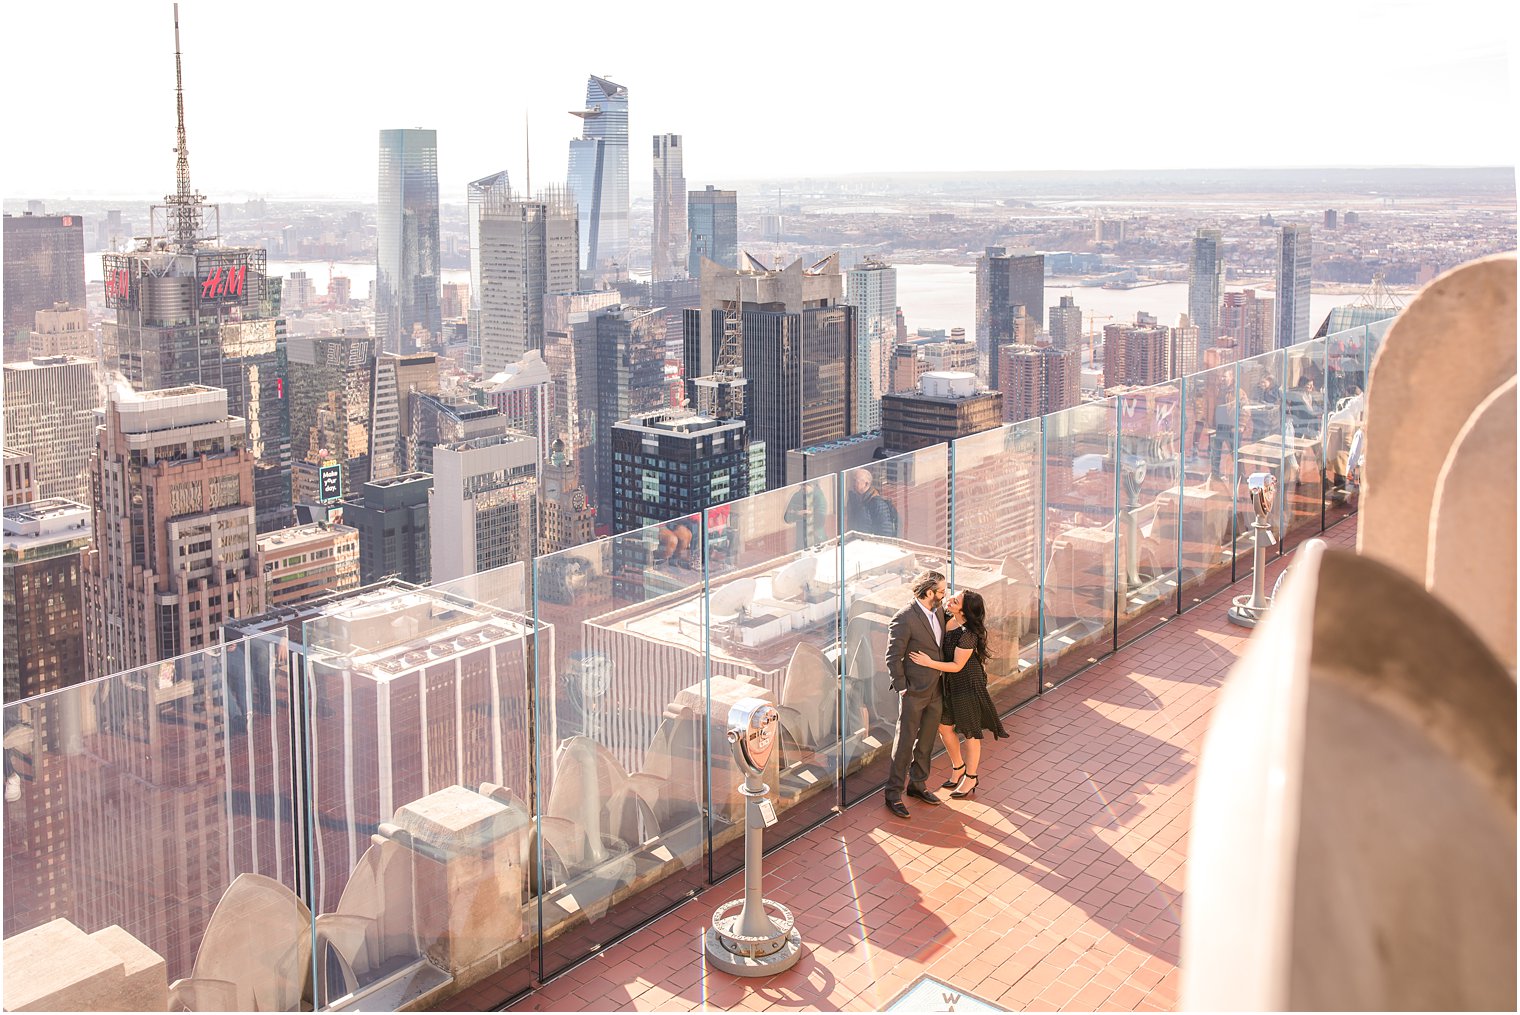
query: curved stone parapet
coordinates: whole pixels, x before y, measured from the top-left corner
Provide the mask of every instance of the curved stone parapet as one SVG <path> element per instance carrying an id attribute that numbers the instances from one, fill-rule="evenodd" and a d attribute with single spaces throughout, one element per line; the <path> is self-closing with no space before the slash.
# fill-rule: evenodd
<path id="1" fill-rule="evenodd" d="M 1258 629 L 1224 687 L 1203 752 L 1190 841 L 1182 957 L 1184 1007 L 1193 1010 L 1514 1010 L 1516 997 L 1516 685 L 1503 665 L 1454 611 L 1391 566 L 1353 554 L 1329 551 L 1317 540 L 1306 544 L 1265 624 Z"/>
<path id="2" fill-rule="evenodd" d="M 1423 289 L 1393 322 L 1370 371 L 1366 417 L 1365 497 L 1360 509 L 1358 551 L 1394 566 L 1407 575 L 1423 581 L 1432 529 L 1438 476 L 1450 450 L 1475 409 L 1499 387 L 1516 375 L 1516 254 L 1510 253 L 1478 259 L 1445 273 Z M 1513 515 L 1491 523 L 1513 525 Z M 1508 464 L 1513 478 L 1513 455 Z"/>

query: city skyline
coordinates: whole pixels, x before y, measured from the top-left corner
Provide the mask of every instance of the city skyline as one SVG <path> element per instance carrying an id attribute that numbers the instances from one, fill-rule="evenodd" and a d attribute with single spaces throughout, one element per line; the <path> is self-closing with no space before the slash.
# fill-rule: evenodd
<path id="1" fill-rule="evenodd" d="M 249 195 L 372 199 L 374 131 L 404 123 L 439 131 L 440 197 L 462 204 L 467 182 L 500 167 L 523 168 L 526 134 L 539 152 L 539 181 L 556 180 L 573 128 L 564 114 L 590 73 L 609 74 L 641 96 L 629 116 L 632 140 L 672 131 L 690 138 L 686 172 L 691 184 L 866 173 L 1344 165 L 1512 165 L 1514 132 L 1492 128 L 1513 121 L 1513 32 L 1469 32 L 1469 25 L 1513 20 L 1468 2 L 1469 15 L 1430 20 L 1410 3 L 1367 3 L 1321 8 L 1299 3 L 1278 11 L 1278 20 L 1321 39 L 1356 38 L 1361 53 L 1401 72 L 1377 77 L 1378 93 L 1367 102 L 1366 61 L 1304 58 L 1313 73 L 1277 77 L 1277 34 L 1251 32 L 1244 16 L 1191 4 L 1163 16 L 1102 3 L 1082 24 L 1084 50 L 1212 54 L 1217 38 L 1230 36 L 1234 81 L 1273 75 L 1276 100 L 1304 110 L 1290 142 L 1271 131 L 1230 132 L 1226 140 L 1182 128 L 1201 119 L 1223 122 L 1250 115 L 1250 89 L 1210 89 L 1171 104 L 1163 97 L 1144 106 L 1115 99 L 1108 80 L 1062 58 L 1064 47 L 1030 47 L 1019 68 L 1038 88 L 1051 125 L 1114 113 L 1061 149 L 1064 165 L 1042 160 L 1038 147 L 1012 148 L 994 132 L 975 130 L 978 94 L 991 94 L 1007 70 L 993 32 L 961 32 L 955 22 L 886 21 L 862 30 L 844 12 L 814 11 L 820 31 L 867 31 L 889 50 L 913 40 L 903 71 L 873 80 L 870 104 L 850 101 L 859 83 L 846 69 L 807 68 L 789 80 L 778 79 L 764 56 L 785 39 L 789 19 L 749 19 L 728 71 L 732 81 L 765 81 L 766 102 L 748 102 L 724 88 L 691 89 L 678 63 L 634 58 L 653 29 L 606 5 L 608 33 L 576 39 L 575 48 L 541 47 L 504 68 L 469 57 L 482 33 L 455 31 L 481 14 L 468 4 L 448 5 L 429 19 L 408 19 L 406 37 L 384 35 L 389 19 L 357 19 L 350 9 L 274 4 L 292 15 L 249 19 L 227 7 L 186 0 L 182 14 L 187 118 L 201 190 L 223 201 Z M 3 80 L 17 94 L 33 94 L 37 79 L 51 82 L 49 102 L 7 109 L 7 127 L 54 157 L 7 168 L 5 196 L 82 199 L 161 194 L 169 179 L 174 122 L 167 114 L 173 83 L 167 61 L 170 6 L 81 4 L 94 30 L 84 34 L 52 10 L 29 8 L 6 14 L 13 38 L 68 36 L 77 71 L 66 85 L 42 63 L 47 46 L 18 47 Z M 351 85 L 354 54 L 378 60 L 403 50 L 453 56 L 448 86 L 418 87 L 415 76 L 381 75 L 363 96 Z M 137 116 L 101 115 L 99 96 L 114 94 L 128 66 L 139 94 L 166 96 L 161 136 Z M 217 129 L 229 108 L 252 104 L 281 109 L 279 143 L 249 148 L 234 131 Z M 1069 16 L 1039 10 L 1020 13 L 1022 35 L 1055 39 L 1073 28 Z M 851 141 L 857 131 L 914 137 L 914 144 L 866 158 Z M 819 93 L 837 97 L 840 115 L 797 119 L 786 112 Z M 503 95 L 500 131 L 480 131 L 481 108 L 468 95 Z M 746 135 L 786 134 L 788 144 L 755 148 L 729 144 L 738 123 Z M 302 68 L 300 79 L 265 77 L 271 52 Z M 1334 107 L 1341 96 L 1357 96 L 1356 131 Z M 513 23 L 528 33 L 547 13 L 523 12 Z M 633 198 L 649 196 L 647 173 L 631 174 Z M 934 73 L 936 54 L 954 62 L 955 75 Z M 112 176 L 99 170 L 102 150 L 112 151 Z"/>

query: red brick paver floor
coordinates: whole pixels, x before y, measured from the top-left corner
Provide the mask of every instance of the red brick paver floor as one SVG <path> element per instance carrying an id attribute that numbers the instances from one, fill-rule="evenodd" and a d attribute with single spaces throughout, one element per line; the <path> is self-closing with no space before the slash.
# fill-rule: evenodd
<path id="1" fill-rule="evenodd" d="M 706 966 L 700 944 L 715 905 L 743 893 L 738 874 L 521 1000 L 518 1010 L 881 1010 L 923 974 L 1009 1010 L 1171 1010 L 1178 1005 L 1182 892 L 1196 763 L 1219 687 L 1243 646 L 1247 632 L 1225 620 L 1231 596 L 1249 590 L 1238 584 L 1020 710 L 1006 723 L 1013 738 L 988 745 L 977 797 L 932 808 L 910 799 L 911 820 L 890 817 L 877 794 L 766 858 L 765 895 L 792 908 L 804 939 L 804 956 L 792 970 L 766 979 L 739 979 Z M 1324 534 L 1331 546 L 1351 547 L 1355 534 L 1354 519 Z M 942 782 L 948 762 L 939 758 L 934 783 Z M 1285 564 L 1269 566 L 1269 583 Z"/>

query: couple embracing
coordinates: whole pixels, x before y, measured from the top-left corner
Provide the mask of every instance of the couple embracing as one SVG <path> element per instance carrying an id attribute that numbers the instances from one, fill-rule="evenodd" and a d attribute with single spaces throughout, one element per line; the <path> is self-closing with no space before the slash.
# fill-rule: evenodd
<path id="1" fill-rule="evenodd" d="M 915 601 L 891 618 L 886 663 L 893 689 L 899 693 L 899 717 L 885 797 L 886 807 L 897 817 L 911 817 L 902 795 L 906 794 L 933 806 L 942 802 L 928 785 L 934 734 L 941 736 L 952 765 L 951 777 L 940 785 L 954 798 L 973 797 L 978 784 L 983 731 L 991 731 L 995 739 L 1007 736 L 989 696 L 984 663 L 988 657 L 984 602 L 973 590 L 948 594 L 945 575 L 927 570 L 915 578 L 912 588 Z M 966 738 L 963 756 L 960 739 Z"/>

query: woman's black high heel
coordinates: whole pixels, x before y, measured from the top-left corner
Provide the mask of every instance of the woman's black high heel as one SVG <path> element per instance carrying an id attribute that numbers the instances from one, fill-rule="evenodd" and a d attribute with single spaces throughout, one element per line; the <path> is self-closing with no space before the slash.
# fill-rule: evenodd
<path id="1" fill-rule="evenodd" d="M 972 797 L 975 793 L 978 780 L 978 776 L 973 774 L 969 774 L 963 776 L 958 787 L 950 794 L 952 798 L 961 799 Z M 968 780 L 971 785 L 967 788 Z"/>
<path id="2" fill-rule="evenodd" d="M 958 786 L 960 782 L 960 778 L 952 778 L 942 783 L 941 789 L 950 789 Z M 958 770 L 965 770 L 965 763 L 952 767 L 952 773 Z"/>

